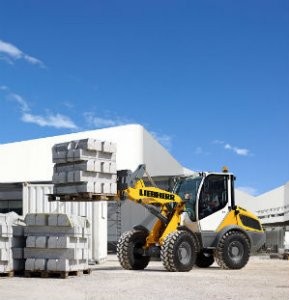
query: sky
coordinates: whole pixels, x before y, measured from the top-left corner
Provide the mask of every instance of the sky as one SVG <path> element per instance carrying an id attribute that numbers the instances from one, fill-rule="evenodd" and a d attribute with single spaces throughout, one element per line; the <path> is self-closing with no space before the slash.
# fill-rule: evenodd
<path id="1" fill-rule="evenodd" d="M 220 171 L 225 164 L 237 177 L 236 187 L 253 195 L 258 195 L 289 182 L 289 2 L 285 0 L 205 0 L 201 1 L 193 0 L 138 0 L 64 0 L 60 1 L 10 0 L 0 2 L 0 144 L 133 123 L 142 124 L 184 167 L 199 171 Z"/>

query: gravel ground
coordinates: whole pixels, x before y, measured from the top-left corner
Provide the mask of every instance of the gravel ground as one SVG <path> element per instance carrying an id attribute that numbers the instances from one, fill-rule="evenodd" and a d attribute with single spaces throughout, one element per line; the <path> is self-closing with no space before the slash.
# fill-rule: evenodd
<path id="1" fill-rule="evenodd" d="M 194 268 L 192 271 L 184 273 L 171 273 L 164 270 L 161 262 L 151 262 L 145 271 L 129 271 L 121 269 L 115 256 L 109 256 L 108 261 L 100 265 L 95 266 L 93 271 L 90 275 L 72 276 L 67 279 L 49 278 L 32 278 L 16 277 L 12 278 L 0 277 L 0 299 L 6 300 L 29 299 L 47 299 L 92 300 L 107 299 L 111 300 L 118 299 L 126 300 L 131 299 L 160 299 L 164 300 L 175 299 L 185 300 L 200 299 L 279 299 L 289 299 L 289 261 L 270 259 L 266 257 L 252 257 L 246 267 L 240 270 L 222 270 L 215 264 L 209 268 L 205 269 Z"/>

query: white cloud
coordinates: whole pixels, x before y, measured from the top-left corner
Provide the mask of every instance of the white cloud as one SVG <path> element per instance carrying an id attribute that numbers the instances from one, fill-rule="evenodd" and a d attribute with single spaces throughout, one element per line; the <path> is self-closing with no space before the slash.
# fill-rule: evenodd
<path id="1" fill-rule="evenodd" d="M 97 128 L 101 128 L 117 126 L 123 125 L 129 123 L 129 121 L 124 118 L 116 117 L 108 117 L 104 118 L 104 117 L 95 116 L 94 113 L 90 112 L 86 112 L 85 114 L 84 112 L 84 116 L 88 125 L 91 127 Z"/>
<path id="2" fill-rule="evenodd" d="M 8 89 L 8 87 L 4 85 L 2 85 L 1 87 L 0 85 L 0 90 L 5 91 L 9 90 Z"/>
<path id="3" fill-rule="evenodd" d="M 15 46 L 9 43 L 0 40 L 0 51 L 1 59 L 4 60 L 10 64 L 13 64 L 14 59 L 15 60 L 22 59 L 26 61 L 31 64 L 40 66 L 41 67 L 45 67 L 44 63 L 40 60 L 25 53 Z"/>
<path id="4" fill-rule="evenodd" d="M 202 147 L 197 147 L 194 152 L 195 154 L 199 155 L 203 154 L 203 151 Z"/>
<path id="5" fill-rule="evenodd" d="M 204 150 L 202 147 L 198 146 L 198 148 L 197 146 L 194 152 L 195 155 L 207 155 L 205 156 L 210 155 L 210 153 Z"/>
<path id="6" fill-rule="evenodd" d="M 29 113 L 24 112 L 22 116 L 22 121 L 28 123 L 32 123 L 38 125 L 42 127 L 50 127 L 68 129 L 77 129 L 76 125 L 69 117 L 62 115 L 58 113 L 54 115 L 50 114 L 46 116 L 36 115 Z"/>
<path id="7" fill-rule="evenodd" d="M 30 110 L 29 106 L 25 100 L 20 95 L 13 93 L 9 94 L 9 96 L 10 98 L 18 103 L 21 111 L 22 113 L 24 112 L 28 112 Z"/>
<path id="8" fill-rule="evenodd" d="M 224 144 L 225 142 L 221 140 L 215 140 L 211 143 L 216 144 Z"/>
<path id="9" fill-rule="evenodd" d="M 253 195 L 251 196 L 256 196 L 258 194 L 258 190 L 252 187 L 248 186 L 240 186 L 242 187 L 237 187 L 237 189 L 248 194 Z"/>
<path id="10" fill-rule="evenodd" d="M 59 113 L 54 114 L 50 113 L 46 114 L 45 116 L 41 115 L 37 115 L 32 113 L 28 103 L 27 102 L 23 97 L 18 94 L 10 92 L 7 97 L 13 101 L 17 102 L 19 108 L 22 115 L 21 120 L 26 123 L 32 123 L 42 127 L 53 127 L 59 129 L 61 128 L 66 129 L 76 129 L 78 128 L 76 124 L 68 117 Z M 9 90 L 6 86 L 3 90 L 7 91 Z"/>
<path id="11" fill-rule="evenodd" d="M 245 148 L 241 148 L 233 146 L 232 146 L 229 144 L 225 144 L 224 147 L 226 150 L 230 150 L 234 152 L 238 155 L 243 156 L 247 156 L 251 153 L 250 152 L 249 150 Z"/>

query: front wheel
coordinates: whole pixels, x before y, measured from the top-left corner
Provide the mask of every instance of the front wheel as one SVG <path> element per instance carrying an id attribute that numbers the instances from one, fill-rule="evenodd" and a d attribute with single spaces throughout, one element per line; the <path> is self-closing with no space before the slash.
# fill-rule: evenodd
<path id="1" fill-rule="evenodd" d="M 137 230 L 133 229 L 122 234 L 118 242 L 117 247 L 117 256 L 121 265 L 124 269 L 131 270 L 141 270 L 146 268 L 150 260 L 150 256 L 143 256 L 143 246 L 145 245 L 147 236 L 147 232 L 141 230 Z"/>
<path id="2" fill-rule="evenodd" d="M 166 270 L 173 272 L 183 272 L 190 271 L 193 267 L 196 261 L 196 252 L 197 246 L 195 238 L 192 234 L 184 230 L 177 230 L 177 231 L 170 233 L 165 239 L 163 244 L 161 248 L 161 259 Z"/>
<path id="3" fill-rule="evenodd" d="M 219 242 L 215 251 L 215 258 L 217 263 L 221 268 L 226 269 L 240 269 L 244 267 L 247 263 L 249 259 L 250 253 L 250 244 L 249 240 L 245 234 L 241 232 L 237 231 L 229 231 L 223 235 Z"/>

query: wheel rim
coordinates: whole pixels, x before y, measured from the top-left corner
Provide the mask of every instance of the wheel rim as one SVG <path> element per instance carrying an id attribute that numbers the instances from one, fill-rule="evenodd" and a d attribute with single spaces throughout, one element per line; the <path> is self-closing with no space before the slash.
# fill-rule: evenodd
<path id="1" fill-rule="evenodd" d="M 239 261 L 243 257 L 244 253 L 244 248 L 243 244 L 238 241 L 233 241 L 229 246 L 228 253 L 231 259 L 235 261 Z"/>
<path id="2" fill-rule="evenodd" d="M 189 263 L 191 258 L 192 252 L 190 244 L 186 242 L 182 242 L 179 247 L 178 252 L 178 258 L 181 264 L 185 265 Z"/>

